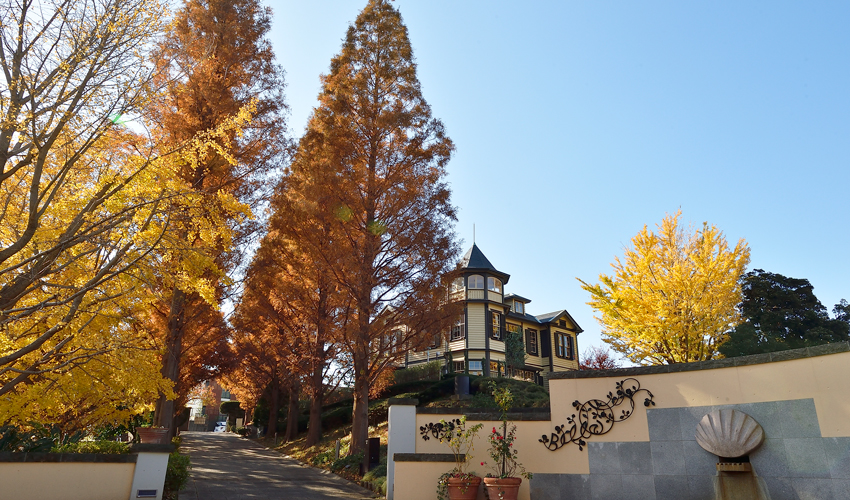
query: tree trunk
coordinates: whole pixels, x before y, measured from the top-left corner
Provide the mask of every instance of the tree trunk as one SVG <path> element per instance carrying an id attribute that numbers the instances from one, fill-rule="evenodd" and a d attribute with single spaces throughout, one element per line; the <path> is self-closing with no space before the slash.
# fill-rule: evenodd
<path id="1" fill-rule="evenodd" d="M 293 377 L 293 380 L 290 385 L 288 410 L 287 415 L 287 425 L 284 438 L 287 441 L 292 441 L 296 439 L 298 434 L 298 422 L 300 414 L 299 407 L 299 400 L 300 386 L 298 377 Z"/>
<path id="2" fill-rule="evenodd" d="M 310 386 L 311 398 L 307 439 L 306 446 L 312 446 L 316 444 L 320 441 L 322 435 L 321 418 L 324 391 L 323 382 L 323 364 L 320 363 L 315 366 L 310 378 Z"/>
<path id="3" fill-rule="evenodd" d="M 169 313 L 167 320 L 166 352 L 163 361 L 163 367 L 161 372 L 164 378 L 173 382 L 173 389 L 176 394 L 178 390 L 180 363 L 182 347 L 186 294 L 181 290 L 174 288 Z M 174 424 L 175 418 L 174 400 L 166 398 L 165 394 L 160 393 L 156 408 L 154 425 L 169 428 L 169 437 L 174 437 L 176 433 Z"/>
<path id="4" fill-rule="evenodd" d="M 368 437 L 368 414 L 369 388 L 368 365 L 369 363 L 367 347 L 359 344 L 355 347 L 354 354 L 355 382 L 354 385 L 354 403 L 352 419 L 352 431 L 349 455 L 353 455 L 361 452 L 365 452 L 366 448 L 366 441 Z"/>
<path id="5" fill-rule="evenodd" d="M 272 380 L 270 388 L 270 398 L 269 407 L 270 411 L 267 424 L 266 436 L 274 438 L 277 431 L 277 419 L 280 401 L 279 400 L 280 393 L 279 386 L 279 382 L 276 375 Z"/>

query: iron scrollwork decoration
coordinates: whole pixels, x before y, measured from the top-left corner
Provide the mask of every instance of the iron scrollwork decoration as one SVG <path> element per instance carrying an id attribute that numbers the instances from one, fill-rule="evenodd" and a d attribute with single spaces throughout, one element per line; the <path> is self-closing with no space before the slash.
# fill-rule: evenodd
<path id="1" fill-rule="evenodd" d="M 556 426 L 555 431 L 549 436 L 543 435 L 539 441 L 549 450 L 554 451 L 570 443 L 575 443 L 582 451 L 586 445 L 586 439 L 608 433 L 615 423 L 624 421 L 631 416 L 635 407 L 634 398 L 641 392 L 645 392 L 649 396 L 644 399 L 643 405 L 647 407 L 655 405 L 652 393 L 646 389 L 641 389 L 638 380 L 632 378 L 628 378 L 616 383 L 616 394 L 609 392 L 606 400 L 596 399 L 581 403 L 577 400 L 572 403 L 579 415 L 574 414 L 567 418 L 568 425 Z M 625 404 L 629 408 L 620 408 L 620 415 L 615 415 L 616 409 Z"/>
<path id="2" fill-rule="evenodd" d="M 424 441 L 430 440 L 429 434 L 435 438 L 441 440 L 451 436 L 456 429 L 461 432 L 464 430 L 464 423 L 460 418 L 447 421 L 442 421 L 434 423 L 429 423 L 424 426 L 420 426 L 420 433 Z"/>

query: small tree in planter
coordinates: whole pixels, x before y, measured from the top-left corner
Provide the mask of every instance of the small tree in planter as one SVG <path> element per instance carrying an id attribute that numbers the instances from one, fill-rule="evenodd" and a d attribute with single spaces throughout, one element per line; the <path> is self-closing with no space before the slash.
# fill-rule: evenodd
<path id="1" fill-rule="evenodd" d="M 513 448 L 516 437 L 516 425 L 507 422 L 507 414 L 513 403 L 513 397 L 508 387 L 493 390 L 494 398 L 501 411 L 502 428 L 500 433 L 495 426 L 487 438 L 490 445 L 489 454 L 493 463 L 488 466 L 496 473 L 488 473 L 484 479 L 486 493 L 490 500 L 516 500 L 522 478 L 531 479 L 532 473 L 527 472 L 517 459 L 517 450 Z M 485 465 L 485 461 L 480 464 Z"/>
<path id="2" fill-rule="evenodd" d="M 475 472 L 468 472 L 467 468 L 474 446 L 473 440 L 484 425 L 479 423 L 466 430 L 466 415 L 450 421 L 441 420 L 437 425 L 440 442 L 448 445 L 454 455 L 455 466 L 452 470 L 441 475 L 438 484 L 437 492 L 438 500 L 459 500 L 476 499 L 481 479 Z"/>

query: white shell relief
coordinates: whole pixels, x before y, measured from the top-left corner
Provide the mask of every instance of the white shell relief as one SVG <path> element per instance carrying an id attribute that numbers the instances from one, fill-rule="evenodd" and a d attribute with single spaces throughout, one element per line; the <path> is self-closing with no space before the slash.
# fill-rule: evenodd
<path id="1" fill-rule="evenodd" d="M 764 431 L 758 422 L 748 414 L 737 410 L 730 409 L 714 410 L 705 415 L 698 424 L 696 430 L 696 441 L 705 450 L 720 457 L 734 458 L 743 456 L 756 449 L 764 439 Z"/>

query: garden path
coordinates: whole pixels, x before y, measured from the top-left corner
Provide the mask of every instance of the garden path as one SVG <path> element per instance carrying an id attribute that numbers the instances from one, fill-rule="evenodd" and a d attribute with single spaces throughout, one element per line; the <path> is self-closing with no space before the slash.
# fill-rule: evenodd
<path id="1" fill-rule="evenodd" d="M 191 432 L 181 432 L 183 438 L 181 452 L 191 456 L 192 468 L 189 481 L 184 490 L 179 493 L 180 500 L 241 500 L 246 499 L 267 500 L 327 500 L 346 499 L 363 500 L 376 498 L 371 492 L 327 471 L 306 466 L 295 460 L 284 457 L 254 442 L 231 433 Z"/>

